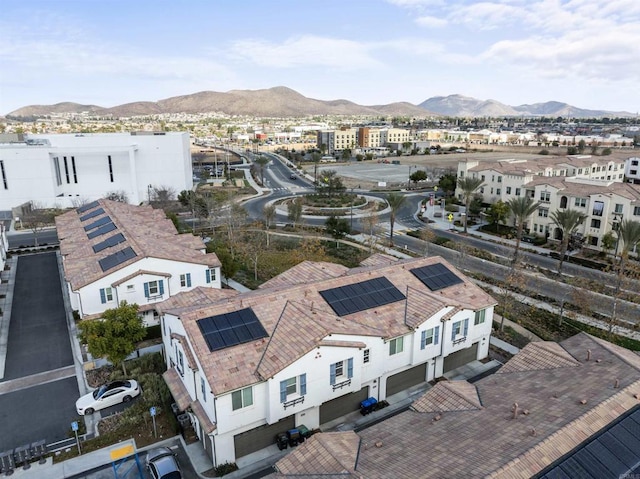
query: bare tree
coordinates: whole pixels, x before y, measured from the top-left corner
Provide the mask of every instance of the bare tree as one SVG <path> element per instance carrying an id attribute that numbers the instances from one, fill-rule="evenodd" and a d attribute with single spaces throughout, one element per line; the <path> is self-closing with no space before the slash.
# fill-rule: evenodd
<path id="1" fill-rule="evenodd" d="M 423 254 L 427 258 L 429 255 L 429 248 L 430 244 L 434 242 L 437 237 L 436 233 L 432 229 L 426 226 L 421 229 L 419 234 L 420 238 L 424 243 Z"/>
<path id="2" fill-rule="evenodd" d="M 269 232 L 276 215 L 276 209 L 275 205 L 271 204 L 272 205 L 266 205 L 263 210 L 264 218 L 265 222 L 266 240 L 266 244 L 268 248 L 270 244 L 270 237 Z"/>
<path id="3" fill-rule="evenodd" d="M 116 190 L 106 193 L 105 197 L 104 198 L 108 200 L 115 201 L 123 203 L 128 203 L 129 201 L 126 191 L 122 190 Z"/>
<path id="4" fill-rule="evenodd" d="M 261 259 L 266 251 L 261 236 L 263 235 L 256 231 L 249 231 L 244 234 L 240 243 L 239 246 L 241 252 L 252 265 L 254 273 L 254 280 L 258 281 L 258 267 Z"/>
<path id="5" fill-rule="evenodd" d="M 165 185 L 161 185 L 152 188 L 152 195 L 150 200 L 154 203 L 160 208 L 164 210 L 170 203 L 176 199 L 176 191 L 173 187 Z"/>
<path id="6" fill-rule="evenodd" d="M 22 213 L 21 214 L 20 219 L 22 226 L 31 230 L 34 236 L 34 245 L 39 247 L 38 240 L 38 235 L 45 227 L 50 226 L 54 223 L 55 210 L 45 208 L 45 205 L 38 202 L 32 201 L 21 206 Z"/>
<path id="7" fill-rule="evenodd" d="M 507 276 L 502 284 L 498 288 L 498 297 L 501 313 L 500 331 L 502 332 L 504 328 L 504 321 L 506 312 L 512 310 L 517 301 L 515 294 L 518 290 L 523 291 L 526 286 L 526 279 L 519 269 L 513 269 Z"/>
<path id="8" fill-rule="evenodd" d="M 374 248 L 378 241 L 378 235 L 380 228 L 379 224 L 379 220 L 377 216 L 373 214 L 363 217 L 361 221 L 363 226 L 363 229 L 367 236 L 367 242 L 369 246 L 369 253 L 371 254 Z"/>

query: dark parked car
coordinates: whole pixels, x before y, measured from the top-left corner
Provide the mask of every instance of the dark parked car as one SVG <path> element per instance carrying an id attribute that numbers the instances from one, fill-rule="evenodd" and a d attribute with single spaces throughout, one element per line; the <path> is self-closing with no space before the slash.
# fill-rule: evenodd
<path id="1" fill-rule="evenodd" d="M 291 174 L 290 177 L 290 179 L 295 180 L 297 179 L 297 176 L 295 174 Z"/>
<path id="2" fill-rule="evenodd" d="M 171 449 L 167 447 L 160 447 L 148 451 L 146 459 L 146 465 L 150 474 L 153 479 L 182 479 L 182 475 L 179 468 L 175 455 Z"/>

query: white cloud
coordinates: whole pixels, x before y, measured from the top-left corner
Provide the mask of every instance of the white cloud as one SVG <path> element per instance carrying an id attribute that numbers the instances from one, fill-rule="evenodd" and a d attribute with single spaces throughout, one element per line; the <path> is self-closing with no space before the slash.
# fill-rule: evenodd
<path id="1" fill-rule="evenodd" d="M 445 26 L 449 23 L 446 19 L 437 17 L 429 16 L 420 16 L 415 21 L 419 26 L 431 28 L 440 28 Z"/>
<path id="2" fill-rule="evenodd" d="M 257 65 L 268 67 L 283 68 L 293 68 L 312 65 L 345 70 L 382 67 L 382 64 L 371 55 L 371 44 L 343 39 L 339 39 L 308 35 L 288 39 L 281 43 L 270 42 L 265 40 L 251 39 L 233 42 L 231 49 L 232 55 L 241 60 L 247 60 Z"/>

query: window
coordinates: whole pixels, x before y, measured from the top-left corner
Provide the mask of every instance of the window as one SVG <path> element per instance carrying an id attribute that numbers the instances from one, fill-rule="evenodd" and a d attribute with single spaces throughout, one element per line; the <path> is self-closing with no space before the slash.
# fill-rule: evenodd
<path id="1" fill-rule="evenodd" d="M 511 193 L 511 187 L 506 187 L 506 194 L 510 195 Z"/>
<path id="2" fill-rule="evenodd" d="M 602 216 L 603 214 L 604 207 L 604 203 L 601 201 L 595 201 L 594 204 L 592 214 L 594 216 Z"/>
<path id="3" fill-rule="evenodd" d="M 637 166 L 639 165 L 639 161 L 637 160 L 632 160 L 631 163 L 632 166 Z"/>
<path id="4" fill-rule="evenodd" d="M 111 287 L 106 288 L 100 289 L 100 293 L 101 303 L 104 304 L 113 301 L 113 291 Z"/>
<path id="5" fill-rule="evenodd" d="M 466 337 L 468 330 L 468 325 L 469 321 L 470 320 L 466 319 L 453 323 L 452 331 L 452 335 L 451 339 L 455 341 L 456 337 L 462 335 L 462 337 Z"/>
<path id="6" fill-rule="evenodd" d="M 547 208 L 539 208 L 538 211 L 538 216 L 541 217 L 548 217 L 549 209 Z"/>
<path id="7" fill-rule="evenodd" d="M 476 311 L 475 314 L 474 325 L 478 325 L 484 323 L 485 321 L 485 314 L 486 310 L 479 310 L 481 311 Z"/>
<path id="8" fill-rule="evenodd" d="M 636 216 L 640 216 L 640 206 L 635 206 L 633 211 L 633 215 Z"/>
<path id="9" fill-rule="evenodd" d="M 178 349 L 177 343 L 176 345 L 176 350 L 178 362 L 177 368 L 180 374 L 183 375 L 184 373 L 184 359 L 182 351 Z"/>
<path id="10" fill-rule="evenodd" d="M 180 277 L 180 283 L 181 287 L 191 287 L 191 277 L 190 273 L 185 273 L 187 274 L 181 274 Z"/>
<path id="11" fill-rule="evenodd" d="M 403 350 L 403 337 L 399 337 L 399 338 L 392 339 L 389 343 L 389 355 L 394 355 L 402 352 Z"/>
<path id="12" fill-rule="evenodd" d="M 158 296 L 162 296 L 164 294 L 164 290 L 163 281 L 159 280 L 160 281 L 152 281 L 145 283 L 144 282 L 145 297 L 150 298 Z"/>
<path id="13" fill-rule="evenodd" d="M 597 219 L 592 219 L 591 222 L 591 228 L 598 228 L 598 230 L 601 226 L 601 220 Z"/>
<path id="14" fill-rule="evenodd" d="M 623 204 L 615 204 L 615 207 L 614 212 L 617 214 L 622 214 L 623 212 Z"/>
<path id="15" fill-rule="evenodd" d="M 496 190 L 496 194 L 499 195 L 501 194 L 501 188 L 497 188 Z"/>
<path id="16" fill-rule="evenodd" d="M 206 396 L 207 398 L 206 391 L 206 383 L 204 379 L 204 378 L 201 377 L 201 390 L 203 399 L 206 403 Z"/>
<path id="17" fill-rule="evenodd" d="M 576 207 L 586 207 L 586 198 L 575 198 L 575 203 L 574 203 Z"/>
<path id="18" fill-rule="evenodd" d="M 211 283 L 216 281 L 216 270 L 215 268 L 211 268 L 206 270 L 206 283 Z"/>
<path id="19" fill-rule="evenodd" d="M 502 176 L 498 176 L 498 183 L 501 183 L 502 181 Z"/>
<path id="20" fill-rule="evenodd" d="M 72 167 L 72 171 L 73 175 L 74 183 L 78 184 L 77 177 L 76 166 L 75 161 L 75 157 L 72 156 L 71 159 Z"/>
<path id="21" fill-rule="evenodd" d="M 437 345 L 439 342 L 439 326 L 426 330 L 421 333 L 421 344 L 420 349 L 425 349 L 426 346 L 431 345 Z"/>
<path id="22" fill-rule="evenodd" d="M 62 182 L 60 170 L 59 158 L 54 156 L 53 160 L 54 164 L 54 169 L 56 176 L 56 180 L 57 186 L 61 186 Z"/>
<path id="23" fill-rule="evenodd" d="M 521 188 L 516 188 L 515 193 L 516 196 L 520 196 L 521 192 Z"/>
<path id="24" fill-rule="evenodd" d="M 66 182 L 68 185 L 70 182 L 70 178 L 68 165 L 67 156 L 63 157 L 64 168 L 65 172 Z"/>
<path id="25" fill-rule="evenodd" d="M 299 394 L 300 397 L 306 395 L 306 374 L 302 374 L 302 375 L 295 377 L 290 378 L 286 380 L 280 382 L 280 402 L 284 404 L 290 396 Z"/>
<path id="26" fill-rule="evenodd" d="M 252 387 L 248 387 L 243 389 L 232 393 L 232 408 L 234 411 L 239 409 L 253 405 Z"/>
<path id="27" fill-rule="evenodd" d="M 2 176 L 3 184 L 5 190 L 7 190 L 8 189 L 8 185 L 6 173 L 5 171 L 4 160 L 0 160 L 0 172 Z"/>
<path id="28" fill-rule="evenodd" d="M 550 193 L 546 191 L 542 192 L 540 192 L 540 201 L 546 202 L 550 202 Z"/>
<path id="29" fill-rule="evenodd" d="M 330 365 L 330 384 L 335 385 L 336 383 L 346 379 L 349 379 L 353 377 L 353 358 L 350 358 L 345 361 L 341 361 Z"/>
<path id="30" fill-rule="evenodd" d="M 369 349 L 365 349 L 363 352 L 363 363 L 369 363 L 370 361 L 370 351 Z"/>

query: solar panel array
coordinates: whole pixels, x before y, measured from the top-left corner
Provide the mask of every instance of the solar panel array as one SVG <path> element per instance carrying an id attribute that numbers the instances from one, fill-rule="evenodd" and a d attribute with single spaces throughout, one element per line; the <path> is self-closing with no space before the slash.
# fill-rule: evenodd
<path id="1" fill-rule="evenodd" d="M 94 253 L 97 253 L 105 249 L 109 248 L 126 241 L 125 236 L 121 233 L 117 233 L 119 234 L 114 235 L 99 243 L 93 246 Z"/>
<path id="2" fill-rule="evenodd" d="M 85 212 L 98 206 L 100 202 L 96 201 L 87 204 L 80 207 L 76 209 L 77 214 L 81 214 Z"/>
<path id="3" fill-rule="evenodd" d="M 131 247 L 126 248 L 108 256 L 98 261 L 103 272 L 107 271 L 120 264 L 128 260 L 137 256 L 137 255 Z"/>
<path id="4" fill-rule="evenodd" d="M 432 265 L 416 268 L 410 270 L 416 277 L 432 291 L 436 291 L 456 284 L 463 283 L 463 280 L 453 273 L 444 265 L 440 263 Z"/>
<path id="5" fill-rule="evenodd" d="M 82 222 L 100 215 L 104 213 L 104 209 L 103 208 L 99 208 L 99 209 L 93 211 L 81 217 L 80 218 L 81 223 Z"/>
<path id="6" fill-rule="evenodd" d="M 267 337 L 266 331 L 251 308 L 246 308 L 241 310 L 231 312 L 202 319 L 196 322 L 211 352 L 215 351 Z"/>
<path id="7" fill-rule="evenodd" d="M 357 312 L 366 310 L 405 299 L 405 295 L 398 290 L 387 278 L 381 277 L 357 283 L 343 286 L 323 291 L 319 291 L 321 295 L 338 316 L 343 316 Z"/>
<path id="8" fill-rule="evenodd" d="M 90 239 L 100 236 L 116 229 L 117 229 L 116 225 L 112 223 L 108 223 L 88 233 L 87 236 Z"/>
<path id="9" fill-rule="evenodd" d="M 95 228 L 112 222 L 112 221 L 109 216 L 105 216 L 101 218 L 100 218 L 94 222 L 84 227 L 84 231 L 89 231 Z"/>

